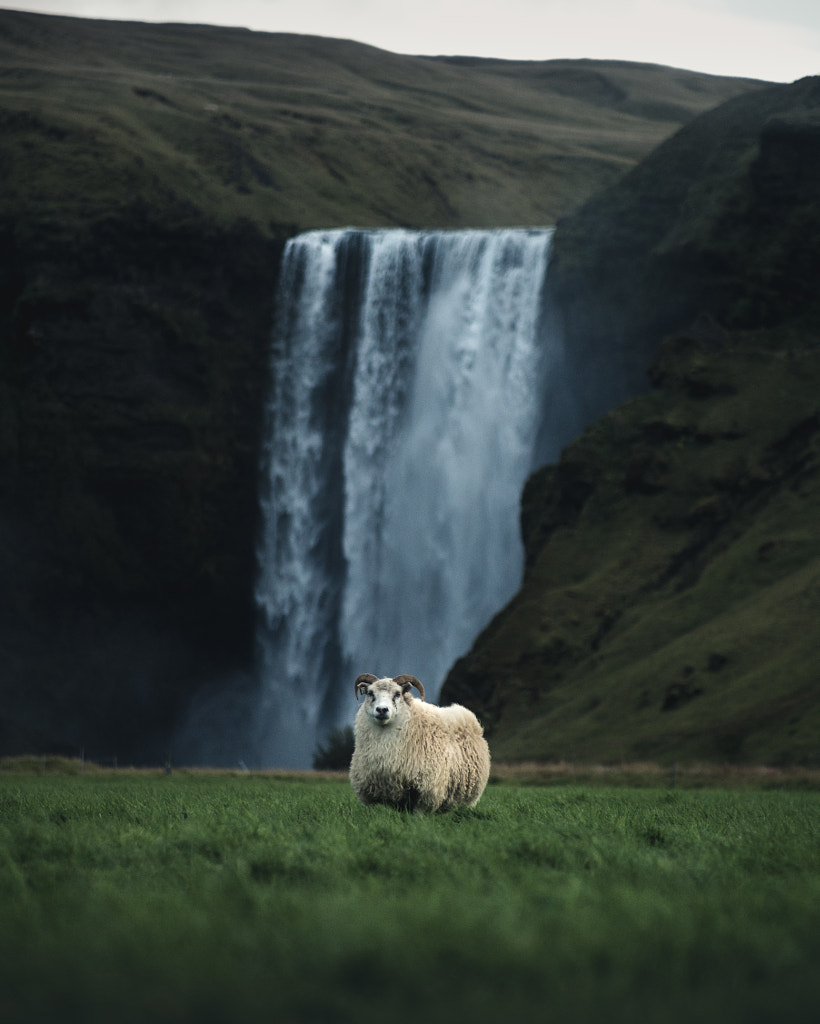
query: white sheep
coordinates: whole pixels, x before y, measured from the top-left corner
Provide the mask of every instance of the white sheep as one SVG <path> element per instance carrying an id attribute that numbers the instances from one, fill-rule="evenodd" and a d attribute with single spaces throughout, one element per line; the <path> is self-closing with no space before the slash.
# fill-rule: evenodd
<path id="1" fill-rule="evenodd" d="M 365 804 L 377 803 L 421 811 L 445 811 L 458 805 L 475 806 L 488 782 L 490 766 L 489 750 L 479 722 L 469 709 L 456 704 L 443 708 L 424 702 L 424 688 L 415 677 L 408 674 L 386 679 L 363 673 L 355 681 L 356 699 L 361 693 L 366 698 L 355 718 L 355 746 L 350 768 L 350 782 L 360 801 Z M 420 692 L 421 700 L 413 698 L 409 692 L 413 686 Z"/>

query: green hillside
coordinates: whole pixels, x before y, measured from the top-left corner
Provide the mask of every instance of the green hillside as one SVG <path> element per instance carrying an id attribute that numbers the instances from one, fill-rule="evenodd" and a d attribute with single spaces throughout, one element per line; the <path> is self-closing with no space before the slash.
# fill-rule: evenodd
<path id="1" fill-rule="evenodd" d="M 610 62 L 558 61 L 527 63 L 399 56 L 353 42 L 200 26 L 123 24 L 0 12 L 0 97 L 5 185 L 0 208 L 34 207 L 44 216 L 82 220 L 124 205 L 147 203 L 154 214 L 197 210 L 223 225 L 242 217 L 275 234 L 331 226 L 502 226 L 550 223 L 625 170 L 695 114 L 760 84 L 658 67 Z"/>
<path id="2" fill-rule="evenodd" d="M 444 695 L 471 703 L 485 718 L 496 758 L 628 759 L 639 758 L 817 764 L 820 759 L 820 529 L 820 78 L 742 97 L 698 118 L 557 230 L 552 285 L 565 317 L 568 357 L 582 371 L 584 360 L 597 354 L 599 373 L 626 359 L 637 372 L 653 350 L 650 392 L 610 411 L 565 450 L 558 464 L 535 473 L 524 494 L 521 515 L 528 562 L 523 588 L 452 671 Z"/>
<path id="3" fill-rule="evenodd" d="M 820 443 L 820 350 L 816 345 L 772 350 L 760 339 L 732 337 L 715 353 L 695 334 L 667 341 L 654 370 L 657 391 L 615 409 L 568 447 L 558 465 L 535 474 L 524 494 L 523 515 L 528 561 L 524 588 L 479 639 L 470 655 L 454 667 L 445 694 L 476 706 L 487 726 L 494 756 L 500 759 L 633 760 L 742 760 L 774 764 L 817 763 L 820 735 L 817 669 L 820 662 Z"/>

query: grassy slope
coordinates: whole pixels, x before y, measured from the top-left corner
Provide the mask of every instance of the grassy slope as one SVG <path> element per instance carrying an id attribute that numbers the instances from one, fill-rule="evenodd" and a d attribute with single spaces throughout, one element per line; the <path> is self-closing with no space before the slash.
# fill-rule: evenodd
<path id="1" fill-rule="evenodd" d="M 598 196 L 557 229 L 553 273 L 568 328 L 567 349 L 583 382 L 596 383 L 584 370 L 590 358 L 609 360 L 614 377 L 624 357 L 642 377 L 648 354 L 667 335 L 650 375 L 657 390 L 608 414 L 566 449 L 558 466 L 536 473 L 524 495 L 522 516 L 529 563 L 521 594 L 492 623 L 445 684 L 446 697 L 471 702 L 486 719 L 496 757 L 590 759 L 673 758 L 819 764 L 820 710 L 817 695 L 820 479 L 820 449 L 817 269 L 820 211 L 820 79 L 808 79 L 732 101 L 686 126 L 607 193 Z"/>
<path id="2" fill-rule="evenodd" d="M 344 225 L 482 226 L 549 223 L 618 175 L 691 116 L 757 84 L 650 66 L 587 61 L 530 63 L 433 59 L 398 56 L 352 42 L 204 27 L 94 22 L 0 12 L 0 81 L 7 207 L 35 205 L 45 217 L 82 217 L 141 198 L 157 212 L 187 203 L 223 224 L 244 216 L 266 231 Z"/>
<path id="3" fill-rule="evenodd" d="M 817 409 L 820 357 L 816 348 L 786 354 L 746 345 L 713 356 L 686 342 L 668 343 L 665 372 L 679 374 L 677 385 L 627 404 L 597 423 L 566 450 L 558 466 L 534 478 L 525 496 L 525 512 L 561 503 L 572 488 L 582 486 L 586 494 L 577 517 L 555 516 L 548 538 L 529 537 L 532 558 L 521 593 L 477 642 L 481 676 L 503 681 L 480 698 L 495 757 L 627 760 L 636 758 L 725 759 L 771 763 L 816 762 L 820 736 L 815 670 L 820 652 L 816 623 L 820 608 L 820 547 L 816 527 L 820 490 L 820 456 L 811 409 Z M 700 394 L 707 374 L 717 393 Z M 479 671 L 474 659 L 466 671 Z"/>
<path id="4" fill-rule="evenodd" d="M 475 811 L 428 817 L 358 806 L 347 783 L 276 782 L 266 778 L 102 777 L 0 779 L 0 951 L 0 1013 L 7 1024 L 38 1020 L 95 1021 L 345 1021 L 476 1020 L 654 1021 L 752 1024 L 769 1020 L 790 1024 L 812 1021 L 818 995 L 818 795 L 814 793 L 490 788 Z"/>

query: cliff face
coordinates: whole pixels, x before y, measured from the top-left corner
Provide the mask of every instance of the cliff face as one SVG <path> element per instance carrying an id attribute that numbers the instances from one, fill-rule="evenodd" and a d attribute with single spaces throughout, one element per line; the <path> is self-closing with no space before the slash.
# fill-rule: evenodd
<path id="1" fill-rule="evenodd" d="M 558 464 L 533 474 L 522 499 L 522 525 L 528 561 L 521 592 L 494 620 L 445 683 L 443 698 L 467 702 L 484 718 L 495 757 L 588 759 L 685 758 L 817 763 L 820 758 L 820 708 L 816 680 L 820 641 L 816 628 L 820 596 L 820 293 L 816 290 L 820 265 L 820 79 L 810 79 L 731 102 L 686 126 L 613 189 L 558 226 L 551 286 L 566 317 L 568 353 L 580 374 L 594 357 L 604 369 L 625 358 L 639 387 L 642 366 L 649 364 L 645 395 L 614 408 L 565 450 Z"/>
<path id="2" fill-rule="evenodd" d="M 133 756 L 149 733 L 161 747 L 163 730 L 191 690 L 225 667 L 247 666 L 252 655 L 252 604 L 260 428 L 268 378 L 268 343 L 278 245 L 247 226 L 218 230 L 200 219 L 154 222 L 150 210 L 136 207 L 67 235 L 57 222 L 29 231 L 6 223 L 1 259 L 5 344 L 3 348 L 0 515 L 3 587 L 0 633 L 4 659 L 0 750 L 88 748 L 106 756 Z"/>

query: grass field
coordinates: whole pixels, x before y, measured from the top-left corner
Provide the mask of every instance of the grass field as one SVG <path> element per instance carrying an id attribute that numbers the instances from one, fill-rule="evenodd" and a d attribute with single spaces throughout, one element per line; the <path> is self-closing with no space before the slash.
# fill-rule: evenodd
<path id="1" fill-rule="evenodd" d="M 177 773 L 167 776 L 119 772 L 64 776 L 0 775 L 0 1020 L 64 1022 L 298 1022 L 471 1019 L 482 1021 L 796 1022 L 813 1019 L 820 994 L 816 966 L 820 957 L 820 797 L 818 792 L 491 785 L 476 810 L 432 818 L 358 806 L 346 782 Z"/>

